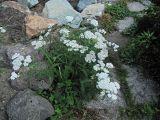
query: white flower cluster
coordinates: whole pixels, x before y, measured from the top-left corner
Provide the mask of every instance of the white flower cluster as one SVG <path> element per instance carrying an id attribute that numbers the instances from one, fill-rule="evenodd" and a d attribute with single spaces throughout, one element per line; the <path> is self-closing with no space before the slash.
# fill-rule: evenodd
<path id="1" fill-rule="evenodd" d="M 94 51 L 90 51 L 89 54 L 86 55 L 85 60 L 85 61 L 89 63 L 94 62 L 96 62 L 96 55 Z"/>
<path id="2" fill-rule="evenodd" d="M 10 79 L 13 80 L 17 79 L 19 76 L 20 78 L 19 74 L 15 73 L 17 72 L 12 72 L 11 75 Z"/>
<path id="3" fill-rule="evenodd" d="M 113 49 L 116 53 L 118 51 L 119 45 L 118 45 L 114 43 L 108 42 L 108 46 L 113 47 Z"/>
<path id="4" fill-rule="evenodd" d="M 94 26 L 94 27 L 98 27 L 98 25 L 99 25 L 97 20 L 93 19 L 87 19 L 87 22 Z"/>
<path id="5" fill-rule="evenodd" d="M 44 41 L 44 37 L 48 37 L 48 36 L 50 33 L 52 29 L 53 25 L 51 23 L 48 27 L 48 29 L 46 33 L 45 32 L 44 36 L 40 35 L 38 39 L 38 40 L 33 41 L 32 40 L 31 45 L 34 46 L 34 49 L 38 49 L 44 46 L 45 44 L 46 46 L 46 41 Z M 42 31 L 41 33 L 43 33 Z"/>
<path id="6" fill-rule="evenodd" d="M 33 47 L 34 45 L 34 49 L 38 49 L 44 46 L 45 44 L 46 46 L 46 41 L 40 40 L 36 41 L 32 41 L 31 44 Z"/>
<path id="7" fill-rule="evenodd" d="M 68 29 L 64 28 L 59 31 L 59 32 L 62 36 L 63 37 L 69 37 L 69 35 L 70 31 Z"/>
<path id="8" fill-rule="evenodd" d="M 96 52 L 92 50 L 87 54 L 86 54 L 85 58 L 84 58 L 87 63 L 96 63 L 93 67 L 93 69 L 97 72 L 96 76 L 98 80 L 97 83 L 97 88 L 102 90 L 100 96 L 104 96 L 106 93 L 108 97 L 114 99 L 112 100 L 116 100 L 117 98 L 116 94 L 118 93 L 118 89 L 120 89 L 120 85 L 116 82 L 111 82 L 109 74 L 109 69 L 114 68 L 113 64 L 111 63 L 104 63 L 104 61 L 108 56 L 108 47 L 110 43 L 104 38 L 102 34 L 106 34 L 106 32 L 104 29 L 100 29 L 96 32 L 94 33 L 88 30 L 83 33 L 81 33 L 79 37 L 82 38 L 88 39 L 88 40 L 92 39 L 96 40 L 96 42 L 94 46 L 99 52 L 97 54 Z M 88 51 L 88 48 L 78 44 L 76 41 L 77 40 L 66 40 L 66 37 L 68 37 L 70 32 L 70 31 L 65 28 L 64 28 L 60 30 L 60 34 L 62 35 L 61 40 L 65 45 L 69 47 L 68 50 L 71 51 L 81 51 L 79 52 L 84 53 Z M 111 43 L 110 47 L 114 47 L 112 48 L 116 51 L 117 50 L 119 46 L 114 43 Z M 92 23 L 94 23 L 94 26 L 97 27 L 98 25 L 93 19 Z M 82 48 L 87 48 L 82 52 L 81 52 Z"/>
<path id="9" fill-rule="evenodd" d="M 103 34 L 106 34 L 106 31 L 103 29 L 100 29 L 97 31 Z"/>
<path id="10" fill-rule="evenodd" d="M 0 27 L 0 31 L 1 33 L 5 33 L 7 31 L 2 27 Z"/>
<path id="11" fill-rule="evenodd" d="M 85 37 L 83 38 L 90 39 L 96 39 L 96 36 L 94 35 L 95 34 L 90 31 L 85 31 L 84 34 L 82 34 L 80 35 Z"/>
<path id="12" fill-rule="evenodd" d="M 18 71 L 22 65 L 24 66 L 28 66 L 32 61 L 31 56 L 29 55 L 25 57 L 19 54 L 20 53 L 15 53 L 12 57 L 13 62 L 12 60 L 13 70 L 14 70 L 11 74 L 11 75 L 10 79 L 13 80 L 14 80 L 19 77 L 19 73 L 18 75 L 15 71 Z"/>
<path id="13" fill-rule="evenodd" d="M 68 51 L 80 51 L 80 53 L 85 53 L 88 49 L 89 48 L 78 44 L 76 41 L 77 40 L 63 40 L 63 42 L 68 48 L 69 46 Z"/>

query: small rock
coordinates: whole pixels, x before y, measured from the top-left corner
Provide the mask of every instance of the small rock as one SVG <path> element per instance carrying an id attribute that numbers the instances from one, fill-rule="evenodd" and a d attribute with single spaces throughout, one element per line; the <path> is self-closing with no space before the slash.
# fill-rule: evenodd
<path id="1" fill-rule="evenodd" d="M 81 11 L 87 7 L 89 5 L 97 3 L 97 0 L 80 0 L 77 6 L 77 8 L 80 12 Z"/>
<path id="2" fill-rule="evenodd" d="M 18 0 L 19 3 L 23 5 L 28 6 L 30 8 L 38 4 L 40 2 L 37 0 Z"/>
<path id="3" fill-rule="evenodd" d="M 18 92 L 9 102 L 7 105 L 7 112 L 9 120 L 45 120 L 49 117 L 55 114 L 52 105 L 44 98 L 35 94 L 34 92 L 29 89 L 26 89 L 26 90 Z"/>
<path id="4" fill-rule="evenodd" d="M 131 25 L 135 24 L 134 23 L 134 18 L 132 17 L 125 17 L 124 20 L 119 20 L 117 24 L 117 30 L 118 28 L 119 32 L 122 32 L 128 28 L 132 26 Z"/>
<path id="5" fill-rule="evenodd" d="M 81 14 L 83 18 L 84 17 L 88 18 L 91 17 L 102 16 L 103 12 L 104 12 L 105 8 L 104 4 L 99 3 L 97 4 L 93 4 L 88 6 L 83 10 Z"/>
<path id="6" fill-rule="evenodd" d="M 73 8 L 67 0 L 49 0 L 45 5 L 45 6 L 42 13 L 43 16 L 51 19 L 57 20 L 59 23 L 60 24 L 66 24 L 73 28 L 77 28 L 79 27 L 82 20 L 82 18 L 80 14 L 81 13 L 79 13 L 73 9 Z M 68 23 L 67 19 L 66 18 L 67 16 L 71 16 L 73 17 L 73 21 Z"/>
<path id="7" fill-rule="evenodd" d="M 42 31 L 47 30 L 49 25 L 53 25 L 52 26 L 58 23 L 54 20 L 45 18 L 44 18 L 40 16 L 34 16 L 30 15 L 25 18 L 26 33 L 28 37 L 28 38 L 32 38 L 38 36 Z"/>
<path id="8" fill-rule="evenodd" d="M 24 5 L 17 3 L 19 2 L 11 1 L 6 1 L 2 3 L 2 6 L 5 7 L 12 8 L 17 10 L 25 14 L 31 14 L 31 12 L 27 6 L 22 6 Z"/>
<path id="9" fill-rule="evenodd" d="M 139 2 L 129 2 L 131 3 L 127 3 L 127 5 L 128 9 L 132 12 L 139 12 L 144 10 L 148 8 Z"/>

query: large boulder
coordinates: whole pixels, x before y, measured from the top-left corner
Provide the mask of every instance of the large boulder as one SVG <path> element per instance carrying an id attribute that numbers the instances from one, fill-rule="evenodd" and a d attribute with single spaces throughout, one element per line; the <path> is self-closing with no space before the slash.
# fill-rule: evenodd
<path id="1" fill-rule="evenodd" d="M 45 120 L 49 117 L 53 115 L 54 115 L 54 110 L 51 104 L 44 98 L 37 95 L 32 91 L 28 89 L 26 89 L 26 90 L 18 92 L 9 102 L 7 105 L 7 112 L 9 120 Z"/>
<path id="2" fill-rule="evenodd" d="M 38 4 L 40 2 L 37 0 L 18 0 L 18 2 L 24 5 L 29 7 L 30 8 Z"/>
<path id="3" fill-rule="evenodd" d="M 57 24 L 57 21 L 53 20 L 54 19 L 49 19 L 41 17 L 42 16 L 38 16 L 28 15 L 30 16 L 26 16 L 25 21 L 26 35 L 29 37 L 27 38 L 32 38 L 37 36 L 43 31 L 47 30 L 49 26 L 52 26 Z"/>
<path id="4" fill-rule="evenodd" d="M 11 1 L 6 1 L 2 3 L 2 6 L 8 8 L 12 8 L 17 10 L 25 14 L 31 14 L 31 12 L 28 7 L 18 3 L 19 2 Z"/>
<path id="5" fill-rule="evenodd" d="M 82 18 L 80 14 L 81 13 L 79 13 L 73 9 L 73 8 L 67 0 L 51 0 L 46 3 L 42 13 L 43 16 L 49 18 L 56 20 L 62 25 L 62 24 L 66 24 L 73 28 L 77 28 L 79 27 L 82 20 Z"/>
<path id="6" fill-rule="evenodd" d="M 82 17 L 87 17 L 85 18 L 91 17 L 102 16 L 103 13 L 105 9 L 105 5 L 100 3 L 96 4 L 88 5 L 81 13 Z"/>
<path id="7" fill-rule="evenodd" d="M 0 4 L 0 24 L 3 25 L 6 30 L 5 36 L 8 36 L 8 38 L 10 41 L 11 42 L 25 41 L 26 40 L 25 33 L 23 26 L 24 24 L 24 19 L 26 15 L 25 13 L 21 12 L 18 10 L 17 11 L 17 7 L 15 10 L 15 7 L 6 7 L 6 5 L 2 4 Z"/>
<path id="8" fill-rule="evenodd" d="M 77 8 L 80 12 L 81 11 L 87 7 L 89 5 L 97 3 L 97 0 L 80 0 L 77 6 Z"/>

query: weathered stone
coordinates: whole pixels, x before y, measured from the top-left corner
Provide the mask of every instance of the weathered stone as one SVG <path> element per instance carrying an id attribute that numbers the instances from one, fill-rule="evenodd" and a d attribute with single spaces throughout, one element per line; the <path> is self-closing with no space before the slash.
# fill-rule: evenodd
<path id="1" fill-rule="evenodd" d="M 160 94 L 160 88 L 159 84 L 155 83 L 157 82 L 151 79 L 147 78 L 146 79 L 143 75 L 143 73 L 141 69 L 136 66 L 131 66 L 123 65 L 123 67 L 127 70 L 128 76 L 126 80 L 127 80 L 129 87 L 134 98 L 135 103 L 139 104 L 150 103 L 157 103 L 158 101 L 158 97 Z"/>
<path id="2" fill-rule="evenodd" d="M 117 29 L 120 31 L 118 32 L 122 32 L 133 25 L 134 23 L 134 18 L 132 17 L 126 17 L 122 20 L 119 20 L 117 24 Z"/>
<path id="3" fill-rule="evenodd" d="M 19 2 L 11 1 L 6 1 L 2 3 L 2 6 L 5 7 L 12 8 L 17 10 L 25 14 L 31 14 L 31 12 L 27 6 L 22 6 L 24 5 L 17 3 Z"/>
<path id="4" fill-rule="evenodd" d="M 43 16 L 46 17 L 56 20 L 60 23 L 58 24 L 66 24 L 70 26 L 70 27 L 77 28 L 79 27 L 82 20 L 82 18 L 80 14 L 81 13 L 79 13 L 73 9 L 73 8 L 67 0 L 51 0 L 46 3 L 42 13 Z M 66 18 L 68 16 L 74 17 L 72 18 L 74 19 L 70 22 L 68 22 Z"/>
<path id="5" fill-rule="evenodd" d="M 32 91 L 28 89 L 26 89 L 26 90 L 18 92 L 9 102 L 7 105 L 7 112 L 9 119 L 10 120 L 45 120 L 49 117 L 53 115 L 54 115 L 54 110 L 51 104 L 44 98 L 37 95 Z"/>
<path id="6" fill-rule="evenodd" d="M 105 8 L 104 4 L 99 3 L 97 4 L 93 4 L 88 6 L 83 10 L 81 14 L 83 18 L 84 17 L 88 17 L 86 18 L 91 17 L 102 16 L 103 12 L 104 12 Z"/>
<path id="7" fill-rule="evenodd" d="M 17 90 L 23 90 L 27 88 L 29 88 L 33 90 L 44 90 L 49 89 L 52 82 L 53 81 L 47 80 L 49 79 L 44 79 L 36 78 L 36 76 L 34 75 L 37 71 L 42 70 L 47 68 L 47 67 L 46 63 L 42 62 L 39 62 L 37 66 L 36 67 L 35 69 L 34 67 L 34 74 L 33 71 L 31 73 L 31 68 L 29 67 L 24 67 L 20 68 L 19 73 L 20 77 L 14 80 L 12 80 L 10 81 L 11 85 L 11 87 Z"/>
<path id="8" fill-rule="evenodd" d="M 9 7 L 4 7 L 1 3 L 0 5 L 0 23 L 3 23 L 3 27 L 4 25 L 6 30 L 5 36 L 8 36 L 9 40 L 9 42 L 13 42 L 24 41 L 26 40 L 25 33 L 25 31 L 23 31 L 24 19 L 26 15 L 26 14 L 23 13 L 16 9 Z"/>
<path id="9" fill-rule="evenodd" d="M 97 3 L 97 0 L 80 0 L 77 6 L 77 8 L 80 12 L 81 11 L 87 7 L 89 5 Z"/>
<path id="10" fill-rule="evenodd" d="M 153 3 L 149 0 L 142 0 L 142 3 L 146 6 L 151 6 L 152 4 Z"/>
<path id="11" fill-rule="evenodd" d="M 139 12 L 144 10 L 148 8 L 139 2 L 129 2 L 131 3 L 127 3 L 127 5 L 128 9 L 132 12 Z"/>
<path id="12" fill-rule="evenodd" d="M 51 84 L 51 80 L 50 82 L 48 79 L 39 79 L 34 76 L 34 74 L 33 74 L 29 76 L 28 73 L 31 70 L 29 66 L 27 67 L 22 66 L 19 71 L 20 77 L 15 80 L 11 80 L 10 82 L 12 87 L 13 88 L 17 90 L 23 90 L 27 88 L 32 88 L 30 89 L 37 90 L 42 89 L 42 90 L 46 89 L 50 89 L 49 88 Z M 19 53 L 19 54 L 24 56 L 24 57 L 28 55 L 31 55 L 31 58 L 34 58 L 34 62 L 37 62 L 36 68 L 34 69 L 35 71 L 42 70 L 47 68 L 47 64 L 45 62 L 41 62 L 43 59 L 43 55 L 39 53 L 40 52 L 34 50 L 32 46 L 29 46 L 21 44 L 17 44 L 13 45 L 7 46 L 6 51 L 6 53 L 11 64 L 12 58 L 12 57 L 15 53 Z M 12 64 L 11 65 L 12 67 Z"/>
<path id="13" fill-rule="evenodd" d="M 17 44 L 13 44 L 9 46 L 7 46 L 7 48 L 6 52 L 8 57 L 10 61 L 12 60 L 12 56 L 16 53 L 18 53 L 24 56 L 30 55 L 32 52 L 32 48 L 30 47 L 28 47 L 25 45 L 19 43 Z"/>
<path id="14" fill-rule="evenodd" d="M 37 0 L 18 0 L 19 3 L 29 7 L 30 8 L 34 6 L 40 2 Z"/>
<path id="15" fill-rule="evenodd" d="M 25 20 L 26 33 L 28 37 L 28 38 L 32 38 L 37 36 L 43 31 L 48 29 L 48 26 L 52 25 L 52 26 L 58 23 L 54 20 L 45 18 L 44 18 L 40 16 L 34 16 L 30 15 L 26 17 Z"/>

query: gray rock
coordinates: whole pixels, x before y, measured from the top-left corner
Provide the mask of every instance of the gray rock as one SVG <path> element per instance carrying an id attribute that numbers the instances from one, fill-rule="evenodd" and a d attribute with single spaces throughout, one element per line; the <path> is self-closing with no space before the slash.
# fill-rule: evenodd
<path id="1" fill-rule="evenodd" d="M 152 4 L 150 0 L 143 0 L 142 3 L 146 6 L 151 6 Z"/>
<path id="2" fill-rule="evenodd" d="M 148 78 L 146 78 L 144 77 L 142 72 L 138 67 L 134 66 L 131 67 L 131 66 L 124 65 L 123 67 L 127 70 L 128 74 L 127 80 L 130 88 L 131 90 L 132 96 L 133 94 L 134 100 L 135 102 L 140 104 L 143 103 L 158 102 L 158 97 L 160 94 L 160 88 L 159 90 L 160 86 L 156 83 L 157 82 L 152 80 Z"/>
<path id="3" fill-rule="evenodd" d="M 8 120 L 7 117 L 5 113 L 6 109 L 5 111 L 5 107 L 7 103 L 16 93 L 16 91 L 10 87 L 10 85 L 8 83 L 8 79 L 10 76 L 10 72 L 12 71 L 7 68 L 0 67 L 1 71 L 0 69 L 1 73 L 0 71 L 0 120 Z"/>
<path id="4" fill-rule="evenodd" d="M 12 44 L 9 46 L 7 48 L 6 53 L 7 51 L 7 55 L 10 61 L 11 59 L 12 61 L 12 56 L 16 53 L 18 53 L 24 56 L 30 55 L 32 52 L 33 51 L 31 47 L 28 47 L 25 45 L 19 43 L 17 44 Z"/>
<path id="5" fill-rule="evenodd" d="M 10 120 L 45 120 L 49 117 L 53 115 L 54 115 L 54 110 L 51 104 L 44 98 L 37 95 L 32 91 L 28 89 L 26 89 L 26 90 L 18 92 L 9 102 L 7 105 L 7 112 L 9 119 Z"/>
<path id="6" fill-rule="evenodd" d="M 148 8 L 139 2 L 129 2 L 131 3 L 127 3 L 127 5 L 128 9 L 132 12 L 139 12 L 144 10 Z"/>
<path id="7" fill-rule="evenodd" d="M 122 32 L 128 28 L 130 28 L 134 23 L 134 18 L 132 17 L 126 17 L 122 20 L 119 20 L 116 26 L 120 33 L 121 32 Z"/>
<path id="8" fill-rule="evenodd" d="M 17 90 L 23 90 L 27 88 L 29 88 L 34 90 L 45 89 L 49 89 L 50 86 L 52 81 L 41 79 L 36 78 L 32 72 L 32 75 L 29 75 L 29 73 L 32 68 L 29 67 L 31 66 L 26 67 L 22 66 L 19 71 L 20 77 L 15 80 L 11 80 L 10 83 L 11 83 L 11 87 Z M 43 58 L 43 55 L 37 51 L 34 50 L 33 47 L 25 45 L 18 43 L 19 44 L 14 44 L 7 46 L 6 51 L 7 56 L 11 64 L 12 60 L 12 56 L 16 53 L 18 53 L 24 56 L 31 55 L 32 59 L 32 61 L 34 57 L 34 61 L 32 62 L 36 62 L 36 67 L 34 69 L 35 71 L 42 70 L 47 68 L 47 64 L 44 62 L 42 62 Z M 12 64 L 11 65 L 12 67 Z"/>
<path id="9" fill-rule="evenodd" d="M 29 88 L 33 90 L 40 90 L 49 89 L 52 82 L 51 80 L 45 79 L 36 78 L 35 74 L 34 76 L 35 72 L 36 72 L 40 70 L 46 69 L 47 66 L 46 63 L 42 62 L 39 62 L 34 69 L 34 74 L 32 70 L 32 72 L 29 71 L 33 69 L 29 67 L 24 67 L 20 68 L 19 72 L 20 76 L 20 77 L 15 80 L 12 80 L 10 81 L 11 87 L 17 90 L 23 90 Z"/>
<path id="10" fill-rule="evenodd" d="M 73 9 L 73 8 L 67 0 L 51 0 L 46 3 L 42 13 L 43 16 L 48 18 L 53 19 L 59 22 L 59 24 L 66 24 L 73 28 L 77 28 L 79 27 L 82 20 L 82 18 L 80 14 L 81 13 L 79 13 Z M 73 17 L 73 20 L 70 22 L 68 22 L 66 18 L 68 16 Z"/>
<path id="11" fill-rule="evenodd" d="M 19 3 L 29 7 L 30 8 L 34 6 L 40 2 L 37 0 L 18 0 Z"/>
<path id="12" fill-rule="evenodd" d="M 128 42 L 130 39 L 125 36 L 123 36 L 120 32 L 116 31 L 114 32 L 109 34 L 107 38 L 108 40 L 109 41 L 117 44 L 117 46 L 118 44 L 120 48 L 124 48 L 128 43 Z"/>
<path id="13" fill-rule="evenodd" d="M 89 5 L 97 3 L 97 0 L 80 0 L 77 6 L 77 8 L 80 12 L 81 11 Z"/>
<path id="14" fill-rule="evenodd" d="M 100 3 L 96 4 L 88 5 L 81 13 L 82 17 L 87 18 L 93 17 L 97 17 L 98 16 L 99 17 L 103 15 L 105 9 L 105 5 Z"/>

